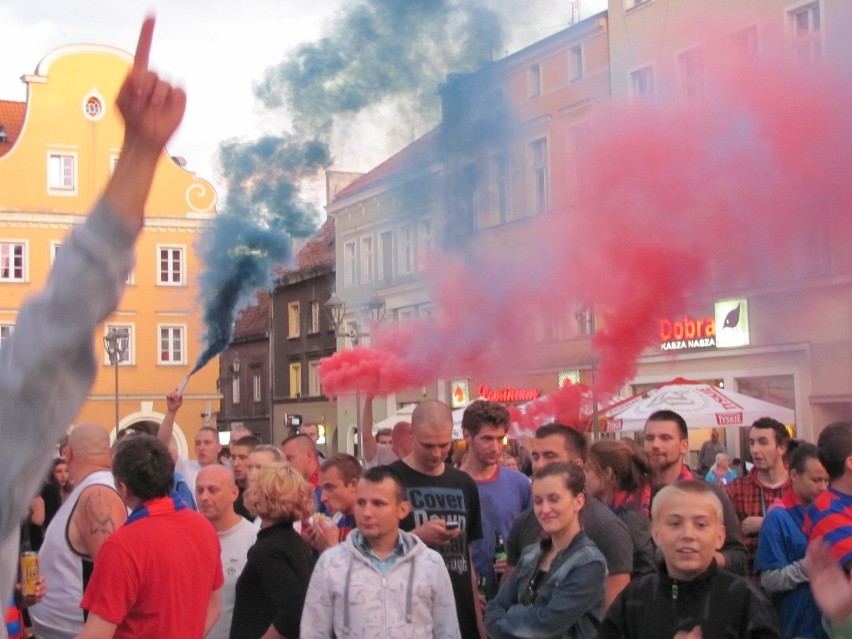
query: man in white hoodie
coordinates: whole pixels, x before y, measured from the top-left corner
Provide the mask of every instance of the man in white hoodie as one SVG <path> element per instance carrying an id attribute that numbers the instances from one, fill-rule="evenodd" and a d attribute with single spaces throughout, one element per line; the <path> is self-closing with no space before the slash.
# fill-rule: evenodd
<path id="1" fill-rule="evenodd" d="M 411 511 L 404 488 L 398 476 L 386 467 L 377 467 L 368 470 L 358 483 L 355 516 L 357 527 L 344 541 L 321 555 L 313 571 L 303 609 L 300 636 L 304 639 L 389 639 L 399 637 L 410 639 L 459 639 L 460 635 L 451 583 L 443 558 L 416 537 L 399 529 L 399 522 Z"/>

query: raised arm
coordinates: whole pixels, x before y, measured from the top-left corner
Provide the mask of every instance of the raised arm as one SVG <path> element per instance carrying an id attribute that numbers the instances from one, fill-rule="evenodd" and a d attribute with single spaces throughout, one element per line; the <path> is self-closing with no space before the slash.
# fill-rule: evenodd
<path id="1" fill-rule="evenodd" d="M 157 435 L 158 439 L 168 447 L 171 443 L 176 415 L 182 405 L 183 397 L 175 392 L 166 395 L 167 411 L 159 427 Z"/>

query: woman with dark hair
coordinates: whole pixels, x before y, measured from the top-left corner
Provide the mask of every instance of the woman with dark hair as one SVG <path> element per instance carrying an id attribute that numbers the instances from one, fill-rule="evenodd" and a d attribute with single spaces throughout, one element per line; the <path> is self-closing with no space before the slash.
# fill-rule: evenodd
<path id="1" fill-rule="evenodd" d="M 490 639 L 510 639 L 523 637 L 552 638 L 584 638 L 597 636 L 603 613 L 606 572 L 606 563 L 602 554 L 581 529 L 578 514 L 585 502 L 584 488 L 585 478 L 582 468 L 575 463 L 553 463 L 538 471 L 532 481 L 533 509 L 545 536 L 543 540 L 524 549 L 516 569 L 500 589 L 496 597 L 489 602 L 485 614 L 485 624 Z"/>
<path id="2" fill-rule="evenodd" d="M 651 493 L 650 478 L 650 462 L 646 453 L 625 442 L 613 440 L 601 440 L 590 447 L 586 466 L 586 490 L 593 497 L 607 505 L 627 526 L 633 542 L 633 568 L 631 579 L 656 572 L 649 514 Z"/>
<path id="3" fill-rule="evenodd" d="M 248 551 L 247 562 L 237 581 L 234 607 L 230 631 L 230 639 L 253 639 L 279 637 L 299 639 L 301 614 L 312 570 L 311 548 L 292 527 L 294 522 L 307 519 L 314 509 L 313 489 L 296 470 L 280 461 L 261 467 L 244 493 L 244 504 L 252 515 L 261 519 L 261 525 L 255 545 Z"/>
<path id="4" fill-rule="evenodd" d="M 805 559 L 808 541 L 803 529 L 806 507 L 828 486 L 828 474 L 819 460 L 817 446 L 800 440 L 790 440 L 787 445 L 786 459 L 788 466 L 791 487 L 768 513 L 760 530 L 755 566 L 760 575 L 761 584 L 770 596 L 778 614 L 785 637 L 816 639 L 827 639 L 828 635 L 822 626 L 821 615 L 810 590 L 808 568 Z"/>
<path id="5" fill-rule="evenodd" d="M 54 459 L 52 468 L 39 496 L 35 497 L 32 503 L 30 521 L 24 525 L 28 526 L 28 540 L 25 536 L 25 541 L 30 544 L 33 550 L 39 550 L 43 542 L 44 533 L 54 516 L 73 489 L 73 482 L 70 477 L 67 463 L 63 457 Z"/>

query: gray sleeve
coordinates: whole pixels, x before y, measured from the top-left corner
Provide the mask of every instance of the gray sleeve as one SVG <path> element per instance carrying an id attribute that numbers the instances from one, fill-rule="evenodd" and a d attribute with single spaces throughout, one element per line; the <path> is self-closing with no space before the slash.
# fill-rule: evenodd
<path id="1" fill-rule="evenodd" d="M 132 249 L 137 231 L 130 229 L 100 202 L 85 223 L 73 230 L 63 244 L 43 290 L 23 304 L 12 336 L 0 351 L 0 440 L 16 444 L 3 448 L 0 459 L 0 530 L 3 552 L 0 568 L 0 595 L 9 594 L 15 571 L 7 538 L 18 533 L 19 523 L 40 487 L 58 441 L 77 414 L 95 377 L 98 367 L 93 348 L 93 330 L 117 306 L 133 261 Z"/>
<path id="2" fill-rule="evenodd" d="M 801 560 L 792 563 L 780 569 L 762 570 L 760 573 L 760 578 L 761 584 L 768 594 L 772 594 L 786 592 L 795 588 L 798 584 L 810 581 L 803 569 Z"/>

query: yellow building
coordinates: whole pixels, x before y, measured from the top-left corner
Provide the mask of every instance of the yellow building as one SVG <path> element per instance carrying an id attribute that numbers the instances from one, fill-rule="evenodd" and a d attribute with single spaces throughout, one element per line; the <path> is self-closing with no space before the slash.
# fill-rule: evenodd
<path id="1" fill-rule="evenodd" d="M 0 100 L 0 336 L 11 335 L 20 303 L 42 286 L 57 252 L 72 225 L 81 223 L 102 192 L 118 157 L 123 139 L 123 122 L 114 104 L 117 92 L 132 63 L 131 54 L 104 46 L 78 45 L 55 49 L 39 63 L 34 74 L 21 77 L 27 86 L 26 103 Z M 145 226 L 137 245 L 137 262 L 120 305 L 93 337 L 93 346 L 103 365 L 76 421 L 93 421 L 113 430 L 118 412 L 119 429 L 141 424 L 158 425 L 166 409 L 164 397 L 190 371 L 200 351 L 203 328 L 196 302 L 197 290 L 194 275 L 200 269 L 193 247 L 198 233 L 215 214 L 216 195 L 211 185 L 183 168 L 181 159 L 169 157 L 164 149 L 147 204 Z M 187 454 L 194 432 L 218 410 L 217 362 L 213 361 L 190 380 L 175 433 L 180 451 Z M 111 328 L 126 328 L 129 334 L 128 347 L 119 365 L 119 395 L 116 410 L 115 367 L 111 366 L 102 339 Z"/>

